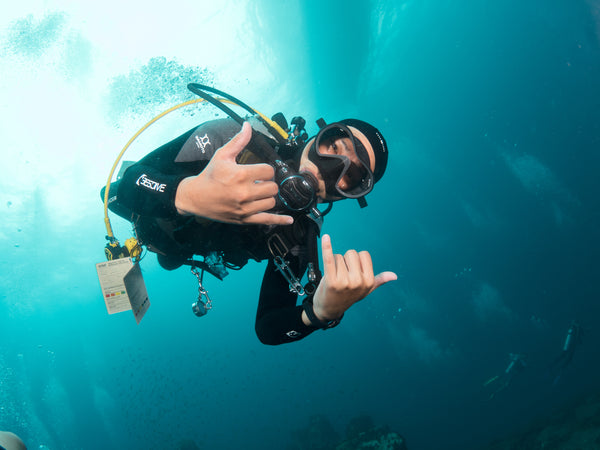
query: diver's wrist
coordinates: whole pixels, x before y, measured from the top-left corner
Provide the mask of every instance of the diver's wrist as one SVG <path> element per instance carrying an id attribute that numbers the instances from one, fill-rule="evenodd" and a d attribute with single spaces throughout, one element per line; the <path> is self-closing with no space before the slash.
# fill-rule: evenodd
<path id="1" fill-rule="evenodd" d="M 343 315 L 343 313 L 338 313 L 334 311 L 330 311 L 325 308 L 319 303 L 315 304 L 311 298 L 311 302 L 313 305 L 313 309 L 314 313 L 318 320 L 323 321 L 335 320 L 336 319 Z"/>
<path id="2" fill-rule="evenodd" d="M 329 318 L 321 313 L 318 316 L 317 314 L 315 306 L 312 301 L 312 298 L 308 297 L 303 301 L 302 321 L 305 325 L 310 326 L 317 328 L 325 329 L 332 328 L 338 325 L 343 317 L 343 313 L 334 318 Z"/>
<path id="3" fill-rule="evenodd" d="M 193 197 L 192 193 L 194 188 L 193 183 L 194 176 L 189 176 L 182 179 L 177 186 L 174 199 L 174 205 L 176 212 L 180 215 L 184 216 L 199 215 L 197 212 L 201 207 L 200 202 L 201 197 L 197 198 Z"/>
<path id="4" fill-rule="evenodd" d="M 185 200 L 186 195 L 185 193 L 186 185 L 189 181 L 190 176 L 186 178 L 182 179 L 177 187 L 175 194 L 174 201 L 174 207 L 178 214 L 183 215 L 189 215 L 190 213 L 186 211 L 185 206 Z"/>

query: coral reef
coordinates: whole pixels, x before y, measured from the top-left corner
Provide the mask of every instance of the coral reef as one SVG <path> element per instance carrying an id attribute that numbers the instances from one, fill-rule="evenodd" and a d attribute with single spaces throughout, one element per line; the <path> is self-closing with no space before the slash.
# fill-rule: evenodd
<path id="1" fill-rule="evenodd" d="M 287 450 L 330 450 L 334 448 L 336 443 L 339 442 L 339 435 L 326 417 L 322 415 L 314 415 L 309 418 L 307 426 L 292 433 L 293 441 L 289 446 Z"/>
<path id="2" fill-rule="evenodd" d="M 404 438 L 391 430 L 386 426 L 375 426 L 370 416 L 363 415 L 352 418 L 346 427 L 345 439 L 341 443 L 337 433 L 327 418 L 321 415 L 311 416 L 307 426 L 292 433 L 293 442 L 287 446 L 287 450 L 407 450 Z"/>
<path id="3" fill-rule="evenodd" d="M 407 450 L 406 444 L 404 438 L 397 433 L 391 431 L 387 426 L 376 426 L 368 430 L 361 432 L 353 438 L 346 439 L 346 440 L 335 447 L 335 450 Z"/>

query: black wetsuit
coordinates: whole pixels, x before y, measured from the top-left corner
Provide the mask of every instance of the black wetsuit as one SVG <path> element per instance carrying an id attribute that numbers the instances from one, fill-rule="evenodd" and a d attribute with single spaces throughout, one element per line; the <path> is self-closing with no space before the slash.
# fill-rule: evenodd
<path id="1" fill-rule="evenodd" d="M 288 283 L 277 270 L 267 243 L 272 236 L 281 237 L 289 250 L 285 258 L 299 279 L 304 274 L 309 260 L 313 258 L 308 243 L 311 239 L 315 242 L 318 230 L 312 220 L 301 214 L 294 213 L 295 223 L 291 226 L 236 225 L 217 222 L 190 216 L 181 216 L 175 211 L 174 200 L 178 184 L 186 177 L 196 175 L 204 169 L 216 151 L 230 140 L 240 129 L 240 125 L 228 118 L 204 123 L 155 150 L 127 169 L 119 180 L 111 185 L 109 207 L 114 212 L 129 220 L 134 224 L 139 241 L 158 254 L 160 263 L 166 268 L 176 268 L 194 255 L 205 255 L 211 250 L 223 255 L 225 261 L 241 267 L 250 259 L 258 261 L 269 259 L 263 279 L 257 312 L 255 330 L 261 342 L 272 345 L 295 341 L 303 338 L 317 329 L 304 324 L 302 320 L 302 305 L 297 305 L 297 295 L 290 291 Z M 299 149 L 284 148 L 279 152 L 290 152 L 282 158 L 291 158 L 296 165 L 299 159 Z M 258 162 L 253 154 L 245 150 L 238 156 L 238 162 Z"/>

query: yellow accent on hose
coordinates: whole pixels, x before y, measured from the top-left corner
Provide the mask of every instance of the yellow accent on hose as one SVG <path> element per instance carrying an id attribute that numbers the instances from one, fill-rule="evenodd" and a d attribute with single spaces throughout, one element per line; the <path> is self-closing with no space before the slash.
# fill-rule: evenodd
<path id="1" fill-rule="evenodd" d="M 170 108 L 156 116 L 139 129 L 123 148 L 117 157 L 112 167 L 108 177 L 104 195 L 104 219 L 107 232 L 107 237 L 110 241 L 115 240 L 108 214 L 108 202 L 110 186 L 112 178 L 118 164 L 126 151 L 130 146 L 139 136 L 145 130 L 156 121 L 175 110 L 185 106 L 206 101 L 202 98 L 198 98 L 181 103 Z M 253 111 L 269 124 L 285 139 L 287 139 L 288 135 L 277 123 L 269 119 L 261 113 L 253 109 Z M 219 101 L 239 106 L 237 103 L 223 98 L 217 98 Z"/>
<path id="2" fill-rule="evenodd" d="M 118 164 L 126 151 L 139 135 L 155 122 L 169 113 L 181 107 L 204 101 L 203 99 L 195 99 L 174 106 L 163 112 L 152 119 L 139 130 L 135 134 L 126 144 L 117 157 L 112 167 L 107 180 L 104 197 L 104 219 L 108 238 L 114 238 L 114 236 L 108 215 L 108 202 L 110 186 L 113 174 Z"/>
<path id="3" fill-rule="evenodd" d="M 288 133 L 284 130 L 281 127 L 278 123 L 268 118 L 258 111 L 252 108 L 253 110 L 258 115 L 266 122 L 278 132 L 283 138 L 287 140 L 288 136 Z"/>

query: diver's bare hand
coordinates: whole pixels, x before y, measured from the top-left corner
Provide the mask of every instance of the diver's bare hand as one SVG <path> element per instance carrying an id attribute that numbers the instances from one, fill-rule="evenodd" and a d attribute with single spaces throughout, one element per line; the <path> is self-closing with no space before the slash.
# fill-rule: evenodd
<path id="1" fill-rule="evenodd" d="M 274 169 L 267 163 L 243 165 L 236 163 L 236 157 L 250 141 L 252 134 L 251 126 L 245 121 L 240 132 L 228 143 L 216 151 L 210 162 L 200 174 L 183 179 L 176 190 L 175 205 L 179 214 L 199 216 L 222 222 L 241 224 L 253 224 L 282 225 L 291 224 L 294 219 L 290 216 L 264 212 L 275 206 L 275 197 L 278 192 L 278 185 L 273 181 Z"/>
<path id="2" fill-rule="evenodd" d="M 379 287 L 386 283 L 397 279 L 397 275 L 393 272 L 383 272 L 377 275 L 374 274 L 371 256 L 367 251 L 348 250 L 344 255 L 333 253 L 330 235 L 323 235 L 321 242 L 324 275 L 313 298 L 313 308 L 316 316 L 321 320 L 326 321 L 340 318 L 344 312 L 357 302 L 363 299 Z M 310 323 L 307 317 L 303 313 L 303 319 L 306 324 Z"/>

